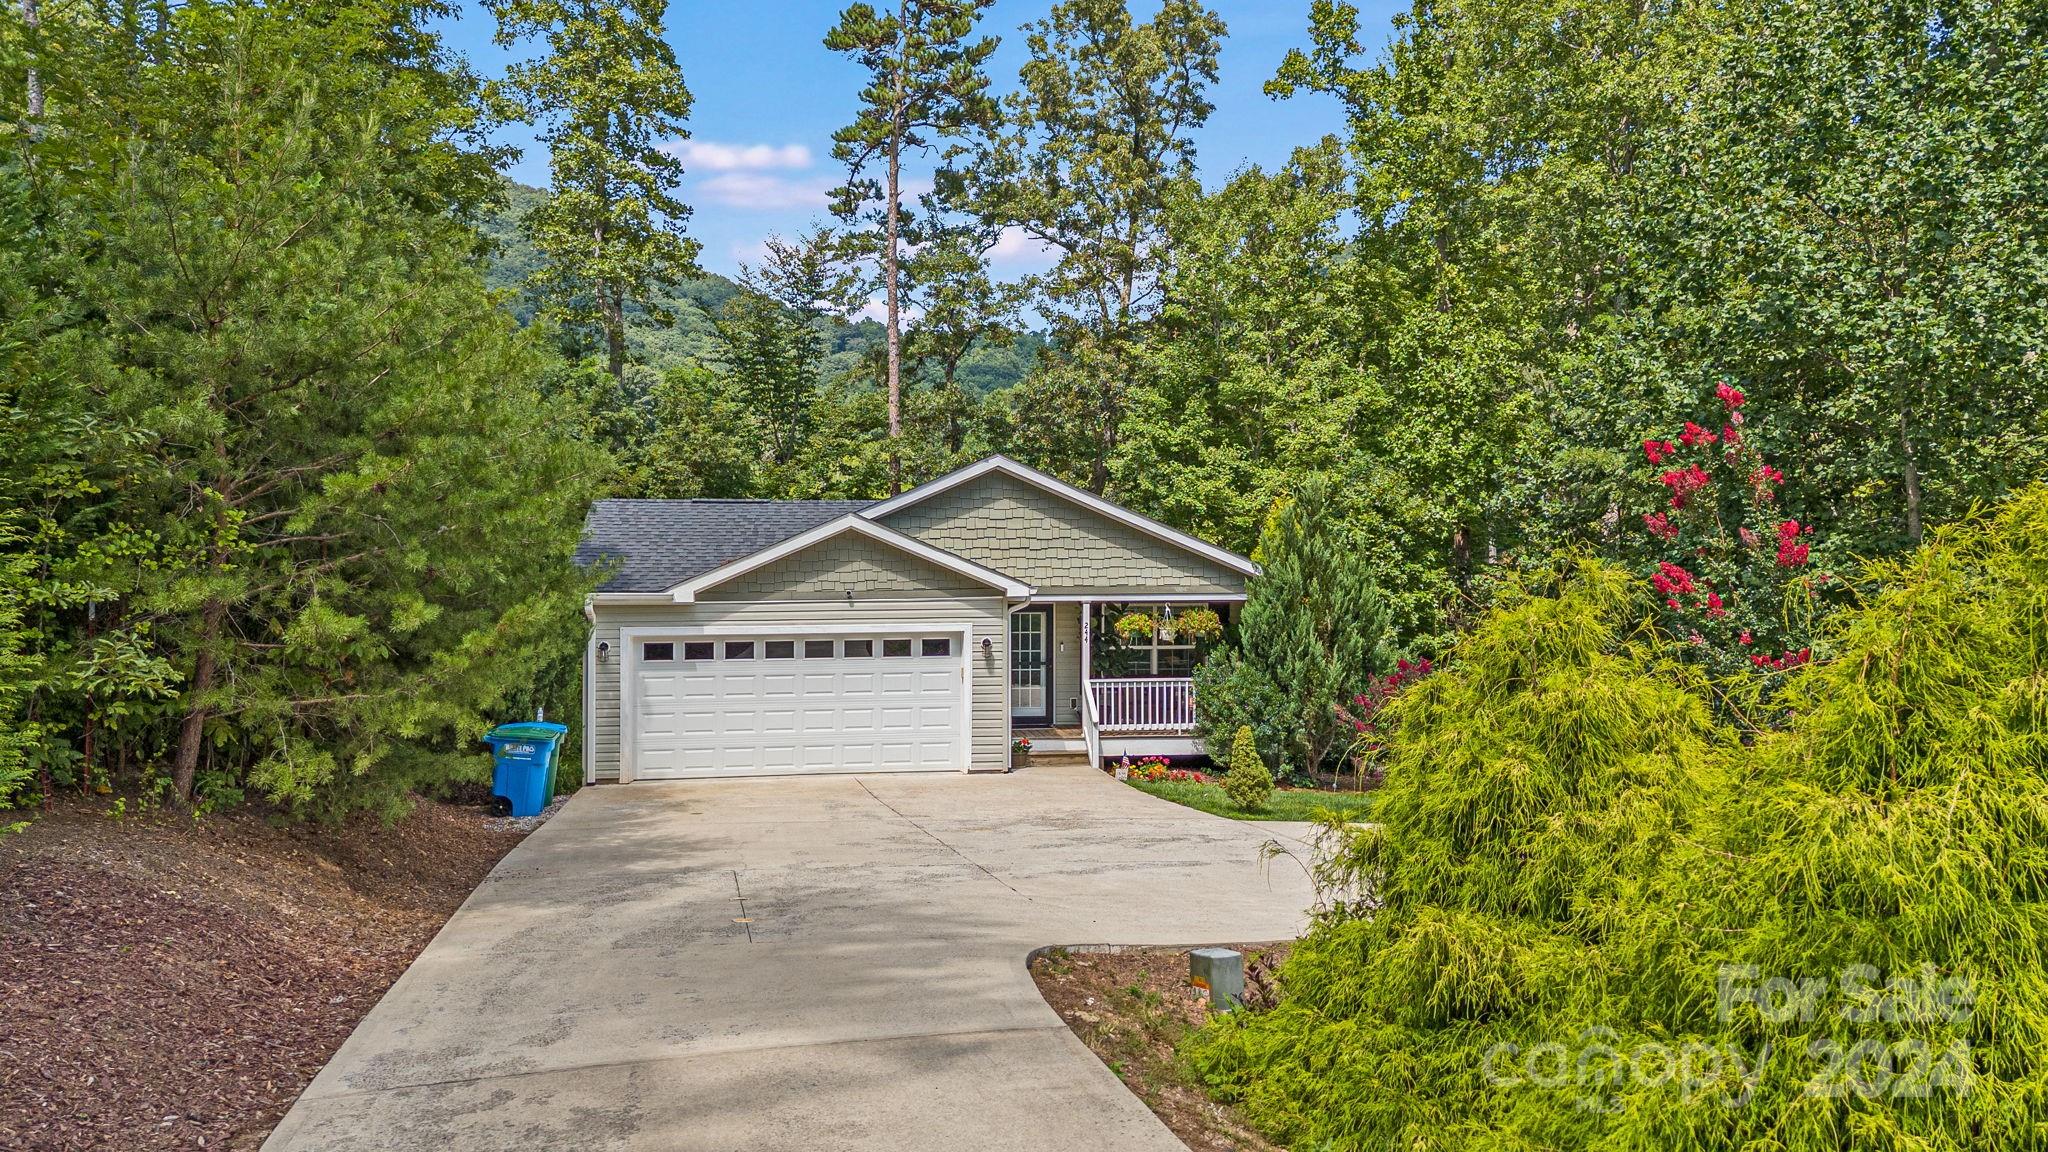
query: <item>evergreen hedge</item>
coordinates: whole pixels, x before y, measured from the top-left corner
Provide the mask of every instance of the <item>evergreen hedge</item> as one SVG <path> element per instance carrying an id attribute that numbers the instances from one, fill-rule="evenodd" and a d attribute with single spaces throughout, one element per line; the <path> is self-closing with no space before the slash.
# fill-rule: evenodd
<path id="1" fill-rule="evenodd" d="M 1822 660 L 1790 678 L 1788 727 L 1744 741 L 1712 724 L 1698 683 L 1645 628 L 1632 582 L 1607 568 L 1581 568 L 1550 595 L 1517 592 L 1431 677 L 1392 705 L 1391 765 L 1375 828 L 1337 834 L 1318 871 L 1333 898 L 1283 970 L 1280 1006 L 1218 1021 L 1186 1045 L 1190 1067 L 1274 1138 L 1297 1148 L 1898 1149 L 2029 1148 L 2047 1146 L 2048 979 L 2048 487 L 2036 486 L 1992 516 L 1942 530 L 1920 551 L 1865 573 L 1881 593 L 1832 622 Z"/>

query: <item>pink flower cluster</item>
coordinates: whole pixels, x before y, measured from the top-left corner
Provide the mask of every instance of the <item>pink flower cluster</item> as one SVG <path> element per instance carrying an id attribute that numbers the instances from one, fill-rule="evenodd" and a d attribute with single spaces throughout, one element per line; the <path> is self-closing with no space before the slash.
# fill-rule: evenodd
<path id="1" fill-rule="evenodd" d="M 1668 541 L 1676 538 L 1680 530 L 1677 524 L 1672 523 L 1665 513 L 1645 514 L 1642 518 L 1648 530 L 1655 536 Z"/>
<path id="2" fill-rule="evenodd" d="M 1117 767 L 1124 771 L 1128 780 L 1147 782 L 1173 782 L 1206 783 L 1209 777 L 1198 771 L 1172 768 L 1169 758 L 1155 755 L 1143 757 L 1134 763 L 1128 756 L 1120 758 Z"/>
<path id="3" fill-rule="evenodd" d="M 1350 702 L 1351 710 L 1337 709 L 1339 717 L 1350 724 L 1355 732 L 1364 735 L 1374 732 L 1374 718 L 1400 688 L 1431 673 L 1434 669 L 1433 661 L 1425 658 L 1414 662 L 1404 659 L 1398 659 L 1396 671 L 1387 675 L 1372 678 L 1366 691 L 1355 695 Z"/>
<path id="4" fill-rule="evenodd" d="M 1658 478 L 1671 492 L 1670 507 L 1674 509 L 1683 509 L 1691 497 L 1711 483 L 1711 477 L 1696 464 L 1688 464 L 1685 468 L 1667 471 Z"/>
<path id="5" fill-rule="evenodd" d="M 1795 652 L 1788 650 L 1780 656 L 1775 658 L 1762 654 L 1755 654 L 1750 657 L 1751 663 L 1759 669 L 1782 670 L 1809 663 L 1811 656 L 1810 648 L 1802 648 Z"/>
<path id="6" fill-rule="evenodd" d="M 1652 582 L 1659 592 L 1671 597 L 1694 594 L 1695 588 L 1693 577 L 1686 569 L 1668 561 L 1661 561 L 1659 565 L 1659 572 L 1652 577 Z"/>
<path id="7" fill-rule="evenodd" d="M 1802 532 L 1811 534 L 1811 527 L 1804 528 L 1795 520 L 1785 520 L 1778 526 L 1777 565 L 1788 568 L 1803 566 L 1808 560 L 1809 546 L 1800 540 Z"/>

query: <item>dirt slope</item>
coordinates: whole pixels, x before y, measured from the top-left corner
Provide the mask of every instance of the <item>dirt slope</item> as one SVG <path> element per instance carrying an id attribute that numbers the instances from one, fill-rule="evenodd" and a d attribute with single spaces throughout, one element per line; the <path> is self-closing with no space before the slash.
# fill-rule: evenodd
<path id="1" fill-rule="evenodd" d="M 520 834 L 486 831 L 477 809 L 422 802 L 413 815 L 391 827 L 369 817 L 338 827 L 275 827 L 248 812 L 199 819 L 166 814 L 110 820 L 103 804 L 73 801 L 0 846 L 0 1150 L 255 1148 L 350 1031 Z"/>

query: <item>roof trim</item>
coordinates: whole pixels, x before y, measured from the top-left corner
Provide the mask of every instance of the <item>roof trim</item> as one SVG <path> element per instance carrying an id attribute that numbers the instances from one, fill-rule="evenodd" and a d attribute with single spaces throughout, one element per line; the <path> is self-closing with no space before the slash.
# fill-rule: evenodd
<path id="1" fill-rule="evenodd" d="M 945 569 L 996 588 L 1010 598 L 1025 598 L 1036 592 L 1034 587 L 867 519 L 857 512 L 849 513 L 773 545 L 693 577 L 669 589 L 668 596 L 676 604 L 694 604 L 697 594 L 849 531 L 890 546 Z"/>
<path id="2" fill-rule="evenodd" d="M 853 515 L 870 520 L 884 517 L 996 470 L 1080 505 L 1141 532 L 1249 576 L 1261 575 L 1261 567 L 1249 559 L 1211 544 L 998 454 L 863 509 Z"/>

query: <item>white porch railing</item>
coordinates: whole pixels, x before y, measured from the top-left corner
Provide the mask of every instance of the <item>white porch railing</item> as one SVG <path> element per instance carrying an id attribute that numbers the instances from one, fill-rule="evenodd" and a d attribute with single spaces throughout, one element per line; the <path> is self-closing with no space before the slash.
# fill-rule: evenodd
<path id="1" fill-rule="evenodd" d="M 1137 731 L 1179 732 L 1192 730 L 1194 722 L 1192 680 L 1188 678 L 1116 678 L 1089 681 L 1089 693 L 1102 732 Z"/>

